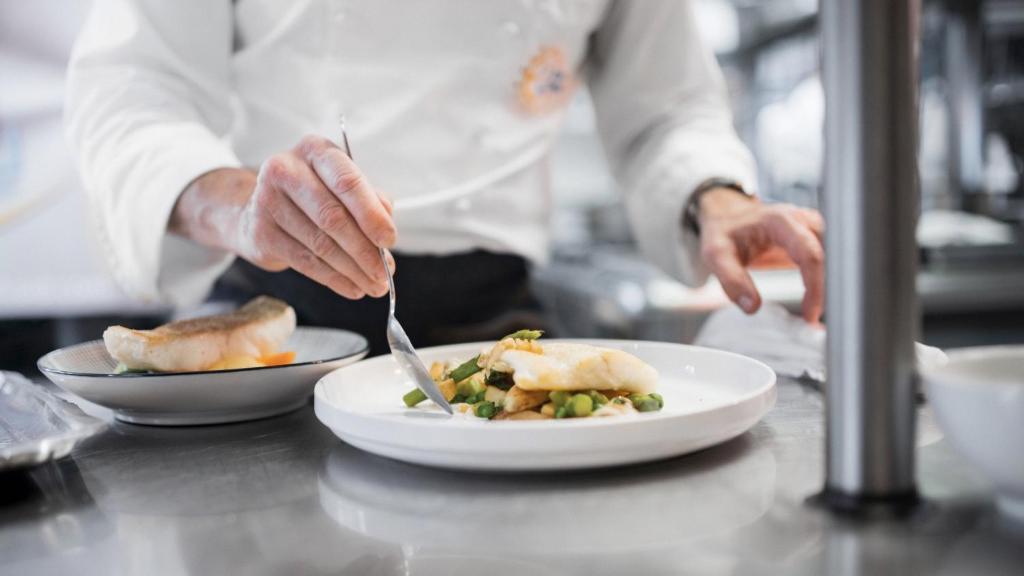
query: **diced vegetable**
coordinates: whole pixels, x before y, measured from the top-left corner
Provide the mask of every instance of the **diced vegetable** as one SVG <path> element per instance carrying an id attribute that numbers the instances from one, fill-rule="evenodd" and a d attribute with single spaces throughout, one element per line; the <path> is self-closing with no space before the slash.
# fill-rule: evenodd
<path id="1" fill-rule="evenodd" d="M 497 408 L 493 402 L 484 401 L 477 403 L 474 407 L 474 414 L 479 417 L 490 419 L 494 417 L 497 412 Z"/>
<path id="2" fill-rule="evenodd" d="M 549 393 L 549 398 L 556 407 L 560 407 L 564 405 L 570 399 L 571 395 L 570 393 L 563 391 L 553 391 Z"/>
<path id="3" fill-rule="evenodd" d="M 504 337 L 503 339 L 508 338 L 526 340 L 534 340 L 538 339 L 543 335 L 544 331 L 540 330 L 523 329 L 515 332 Z"/>
<path id="4" fill-rule="evenodd" d="M 403 396 L 403 402 L 409 407 L 413 407 L 426 400 L 427 396 L 418 388 L 412 390 Z"/>
<path id="5" fill-rule="evenodd" d="M 507 415 L 502 419 L 515 420 L 539 420 L 551 418 L 553 416 L 547 416 L 531 410 L 529 410 Z"/>
<path id="6" fill-rule="evenodd" d="M 571 415 L 575 417 L 585 417 L 590 415 L 593 410 L 593 401 L 590 396 L 583 394 L 574 394 L 566 406 Z"/>
<path id="7" fill-rule="evenodd" d="M 214 371 L 215 370 L 229 370 L 251 368 L 262 367 L 265 365 L 258 359 L 251 356 L 230 356 L 232 357 L 223 358 L 206 368 L 206 370 Z"/>
<path id="8" fill-rule="evenodd" d="M 477 363 L 479 356 L 474 356 L 474 357 L 460 365 L 451 371 L 449 377 L 457 383 L 458 383 L 482 370 L 482 369 Z"/>
<path id="9" fill-rule="evenodd" d="M 445 365 L 441 362 L 436 361 L 432 363 L 429 371 L 431 378 L 436 381 L 439 382 L 443 380 L 444 371 Z"/>
<path id="10" fill-rule="evenodd" d="M 287 351 L 260 357 L 258 361 L 265 366 L 281 366 L 290 364 L 294 362 L 296 355 L 295 351 Z"/>
<path id="11" fill-rule="evenodd" d="M 492 402 L 499 406 L 503 404 L 506 392 L 494 386 L 487 386 L 484 395 L 484 400 Z"/>
<path id="12" fill-rule="evenodd" d="M 454 381 L 450 378 L 443 381 L 439 382 L 438 386 L 443 396 L 450 402 L 456 394 L 456 386 Z"/>
<path id="13" fill-rule="evenodd" d="M 648 412 L 660 410 L 663 405 L 658 400 L 650 395 L 645 395 L 633 394 L 628 397 L 635 409 L 640 412 Z"/>
<path id="14" fill-rule="evenodd" d="M 456 385 L 456 393 L 469 397 L 485 391 L 486 385 L 482 382 L 473 378 L 469 378 L 463 380 Z"/>

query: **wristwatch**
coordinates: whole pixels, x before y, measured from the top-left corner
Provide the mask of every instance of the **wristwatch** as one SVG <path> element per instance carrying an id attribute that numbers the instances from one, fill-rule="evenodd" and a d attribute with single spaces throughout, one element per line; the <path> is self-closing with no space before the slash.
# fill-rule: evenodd
<path id="1" fill-rule="evenodd" d="M 740 183 L 734 180 L 722 178 L 711 178 L 702 182 L 693 192 L 688 200 L 686 208 L 684 210 L 682 223 L 685 229 L 690 231 L 699 237 L 700 235 L 700 224 L 699 220 L 700 210 L 700 201 L 702 196 L 706 193 L 717 188 L 724 188 L 733 190 L 745 196 L 748 195 Z"/>

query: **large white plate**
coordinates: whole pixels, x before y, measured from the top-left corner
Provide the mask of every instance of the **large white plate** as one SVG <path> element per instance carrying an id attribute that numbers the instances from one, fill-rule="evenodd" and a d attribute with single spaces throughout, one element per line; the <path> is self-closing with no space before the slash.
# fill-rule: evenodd
<path id="1" fill-rule="evenodd" d="M 332 370 L 357 361 L 366 355 L 368 348 L 365 338 L 352 332 L 328 328 L 298 327 L 281 349 L 297 352 L 294 364 L 282 366 L 184 373 L 165 373 L 113 374 L 117 362 L 109 356 L 101 339 L 49 352 L 38 361 L 38 368 L 53 382 L 65 390 L 88 401 L 113 410 L 116 418 L 130 423 L 176 426 L 233 422 L 270 416 L 296 409 L 306 403 L 317 380 Z"/>
<path id="2" fill-rule="evenodd" d="M 417 464 L 449 468 L 488 471 L 523 471 L 586 468 L 629 464 L 672 457 L 703 449 L 736 437 L 752 427 L 775 404 L 775 373 L 761 362 L 733 353 L 669 343 L 605 340 L 581 340 L 588 343 L 625 350 L 646 361 L 660 372 L 659 391 L 665 398 L 665 408 L 659 412 L 620 417 L 531 421 L 488 421 L 466 417 L 450 417 L 429 402 L 411 410 L 405 407 L 400 397 L 414 386 L 390 355 L 374 358 L 332 372 L 318 383 L 313 394 L 316 416 L 345 442 L 372 453 Z M 463 360 L 481 351 L 486 342 L 424 349 L 419 352 L 426 364 L 436 360 Z"/>

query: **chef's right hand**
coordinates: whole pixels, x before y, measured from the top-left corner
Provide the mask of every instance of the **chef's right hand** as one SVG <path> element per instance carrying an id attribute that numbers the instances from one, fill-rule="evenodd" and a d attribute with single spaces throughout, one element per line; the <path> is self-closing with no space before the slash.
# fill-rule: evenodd
<path id="1" fill-rule="evenodd" d="M 391 216 L 391 204 L 377 193 L 360 170 L 344 151 L 324 137 L 306 135 L 295 149 L 271 157 L 262 164 L 258 173 L 255 188 L 239 218 L 237 251 L 241 257 L 266 270 L 277 271 L 292 268 L 348 298 L 358 299 L 366 295 L 381 296 L 387 292 L 387 273 L 379 256 L 378 247 L 392 247 L 396 238 L 396 229 Z"/>

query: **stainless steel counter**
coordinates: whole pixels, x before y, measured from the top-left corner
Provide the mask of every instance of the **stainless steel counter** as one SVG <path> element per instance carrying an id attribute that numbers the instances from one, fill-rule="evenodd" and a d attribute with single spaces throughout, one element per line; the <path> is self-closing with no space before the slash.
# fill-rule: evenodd
<path id="1" fill-rule="evenodd" d="M 0 574 L 350 574 L 354 575 L 503 574 L 1020 574 L 1024 563 L 1024 528 L 1009 523 L 996 514 L 990 490 L 949 447 L 925 408 L 920 417 L 918 472 L 926 504 L 910 521 L 866 521 L 837 518 L 805 502 L 822 485 L 822 398 L 818 392 L 783 380 L 777 407 L 752 431 L 724 445 L 678 459 L 635 467 L 554 475 L 485 476 L 419 468 L 366 455 L 338 441 L 307 408 L 278 418 L 230 426 L 166 429 L 117 424 L 77 448 L 71 458 L 33 471 L 0 476 Z"/>

